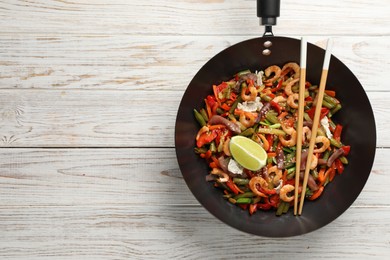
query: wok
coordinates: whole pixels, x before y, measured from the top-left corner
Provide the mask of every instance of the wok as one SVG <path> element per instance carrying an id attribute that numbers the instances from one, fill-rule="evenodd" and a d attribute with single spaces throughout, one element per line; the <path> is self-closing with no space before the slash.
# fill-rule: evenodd
<path id="1" fill-rule="evenodd" d="M 352 146 L 348 157 L 349 163 L 342 174 L 337 176 L 325 189 L 322 196 L 317 201 L 306 201 L 301 216 L 294 216 L 291 211 L 280 217 L 276 217 L 274 211 L 260 211 L 251 216 L 248 212 L 226 201 L 223 197 L 221 191 L 205 180 L 209 170 L 204 160 L 194 153 L 195 137 L 200 127 L 194 118 L 193 113 L 193 108 L 200 109 L 203 105 L 203 99 L 212 92 L 211 86 L 230 79 L 234 74 L 245 69 L 256 70 L 263 70 L 271 65 L 282 65 L 288 62 L 300 62 L 300 40 L 283 37 L 267 37 L 263 36 L 238 43 L 222 51 L 209 60 L 196 74 L 185 91 L 178 110 L 175 128 L 175 146 L 178 163 L 184 179 L 194 196 L 210 213 L 223 222 L 239 230 L 256 235 L 271 237 L 285 237 L 298 235 L 310 232 L 326 225 L 334 220 L 350 207 L 362 190 L 369 176 L 375 155 L 376 141 L 376 130 L 373 112 L 368 98 L 362 86 L 352 72 L 335 56 L 331 56 L 327 85 L 327 89 L 335 90 L 343 108 L 334 116 L 334 120 L 344 126 L 343 135 L 343 142 Z M 325 51 L 317 46 L 309 43 L 307 47 L 307 80 L 313 83 L 319 83 Z M 268 41 L 272 42 L 271 55 L 263 55 L 264 45 Z M 266 34 L 272 34 L 270 27 L 266 28 Z"/>

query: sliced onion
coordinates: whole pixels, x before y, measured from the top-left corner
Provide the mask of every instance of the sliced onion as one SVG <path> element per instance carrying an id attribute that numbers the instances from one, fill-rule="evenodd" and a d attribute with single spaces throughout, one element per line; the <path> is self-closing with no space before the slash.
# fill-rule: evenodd
<path id="1" fill-rule="evenodd" d="M 329 158 L 327 162 L 327 166 L 330 167 L 331 167 L 334 161 L 342 155 L 344 155 L 344 150 L 341 148 L 340 148 L 334 152 Z"/>
<path id="2" fill-rule="evenodd" d="M 240 129 L 239 125 L 221 116 L 217 115 L 214 115 L 210 118 L 209 123 L 209 124 L 213 125 L 217 124 L 221 124 L 225 125 L 228 129 L 237 134 L 241 133 L 241 129 Z"/>

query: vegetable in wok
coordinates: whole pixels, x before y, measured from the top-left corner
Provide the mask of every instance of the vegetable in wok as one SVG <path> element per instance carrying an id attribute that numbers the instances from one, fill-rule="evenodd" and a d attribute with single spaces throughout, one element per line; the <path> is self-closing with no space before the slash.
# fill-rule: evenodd
<path id="1" fill-rule="evenodd" d="M 205 106 L 199 110 L 194 109 L 195 119 L 199 122 L 200 128 L 197 134 L 195 152 L 209 164 L 210 174 L 206 176 L 206 180 L 214 182 L 215 187 L 220 188 L 228 201 L 254 214 L 258 210 L 276 210 L 276 216 L 287 212 L 294 200 L 295 168 L 295 156 L 297 136 L 296 126 L 298 105 L 298 89 L 300 68 L 298 64 L 290 62 L 286 64 L 281 68 L 276 65 L 271 66 L 262 71 L 253 73 L 249 70 L 241 71 L 229 80 L 212 86 L 212 93 L 204 99 Z M 350 151 L 350 147 L 341 141 L 343 126 L 333 121 L 333 115 L 343 107 L 337 98 L 335 91 L 327 90 L 322 104 L 320 120 L 321 125 L 315 138 L 316 143 L 310 168 L 310 172 L 306 194 L 306 199 L 315 200 L 319 198 L 323 192 L 326 185 L 334 180 L 336 173 L 341 174 L 348 163 L 347 156 Z M 260 145 L 267 153 L 266 165 L 260 169 L 250 170 L 239 164 L 232 155 L 229 146 L 229 142 L 233 137 L 238 135 L 251 139 Z M 301 169 L 301 176 L 305 170 L 309 141 L 311 137 L 311 129 L 316 103 L 317 86 L 306 81 L 305 96 L 303 139 Z"/>

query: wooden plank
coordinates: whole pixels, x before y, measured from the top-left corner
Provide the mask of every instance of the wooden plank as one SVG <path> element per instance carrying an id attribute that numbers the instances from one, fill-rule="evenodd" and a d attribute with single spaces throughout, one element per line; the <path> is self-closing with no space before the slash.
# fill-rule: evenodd
<path id="1" fill-rule="evenodd" d="M 96 205 L 89 207 L 82 206 L 22 207 L 17 208 L 4 206 L 0 206 L 0 214 L 2 234 L 0 238 L 0 255 L 6 259 L 18 259 L 26 256 L 30 259 L 56 258 L 111 259 L 132 259 L 136 258 L 167 259 L 175 258 L 182 259 L 221 259 L 230 258 L 253 259 L 260 255 L 264 258 L 288 258 L 301 259 L 309 257 L 318 258 L 337 258 L 341 255 L 347 259 L 366 259 L 375 256 L 385 260 L 390 253 L 390 208 L 352 208 L 327 226 L 308 234 L 292 238 L 267 238 L 254 236 L 240 232 L 220 222 L 203 209 L 198 207 L 178 207 L 174 206 L 158 207 L 149 206 L 141 207 L 125 207 Z"/>
<path id="2" fill-rule="evenodd" d="M 5 147 L 174 147 L 174 129 L 177 112 L 183 93 L 176 91 L 111 91 L 107 90 L 101 91 L 75 90 L 0 90 L 0 146 Z M 368 95 L 374 110 L 377 124 L 378 147 L 390 147 L 390 138 L 387 132 L 390 123 L 387 119 L 390 112 L 386 101 L 390 99 L 390 92 L 370 92 Z"/>
<path id="3" fill-rule="evenodd" d="M 239 35 L 246 33 L 257 35 L 263 31 L 259 26 L 259 20 L 256 15 L 256 1 L 234 0 L 225 1 L 217 0 L 183 0 L 179 2 L 175 0 L 167 0 L 163 1 L 153 0 L 146 2 L 140 0 L 134 1 L 119 0 L 111 1 L 98 0 L 92 1 L 87 0 L 79 1 L 52 1 L 34 0 L 29 2 L 9 1 L 1 1 L 0 25 L 3 33 L 53 33 L 59 35 L 76 34 L 87 35 L 100 35 L 123 34 L 135 35 L 150 34 L 181 35 Z M 286 0 L 282 2 L 281 13 L 276 30 L 279 35 L 301 34 L 312 35 L 389 35 L 390 22 L 387 18 L 389 11 L 389 4 L 385 1 L 376 0 L 345 1 L 341 2 L 336 0 L 320 1 L 301 0 L 298 5 L 295 0 Z"/>
<path id="4" fill-rule="evenodd" d="M 0 34 L 0 89 L 20 89 L 24 88 L 43 89 L 94 89 L 145 90 L 171 90 L 184 91 L 195 74 L 206 62 L 223 49 L 241 41 L 252 38 L 251 35 L 221 37 L 217 36 L 183 36 L 179 37 L 153 36 L 133 36 L 118 34 L 106 36 L 38 34 L 40 35 L 21 34 L 16 38 L 14 34 L 4 35 Z M 358 78 L 367 91 L 387 91 L 387 86 L 383 80 L 383 74 L 390 66 L 390 37 L 334 37 L 334 43 L 333 54 L 346 64 Z M 323 47 L 327 36 L 308 37 L 308 41 Z"/>
<path id="5" fill-rule="evenodd" d="M 177 164 L 175 152 L 173 148 L 161 149 L 148 149 L 144 148 L 124 149 L 4 149 L 0 150 L 0 206 L 19 207 L 92 206 L 96 205 L 109 206 L 130 206 L 199 205 L 186 185 Z M 376 159 L 369 179 L 358 199 L 354 202 L 353 207 L 390 207 L 388 183 L 390 182 L 390 163 L 388 159 L 390 155 L 390 149 L 377 149 Z"/>

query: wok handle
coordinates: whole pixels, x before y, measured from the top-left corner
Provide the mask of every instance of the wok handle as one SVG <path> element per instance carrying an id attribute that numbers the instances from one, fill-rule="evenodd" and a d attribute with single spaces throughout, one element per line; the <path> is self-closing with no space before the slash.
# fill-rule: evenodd
<path id="1" fill-rule="evenodd" d="M 265 25 L 265 31 L 264 36 L 270 35 L 273 36 L 272 31 L 272 26 L 277 24 L 277 17 L 281 16 L 280 15 L 280 0 L 257 0 L 257 16 L 262 19 L 260 19 L 261 25 Z"/>

